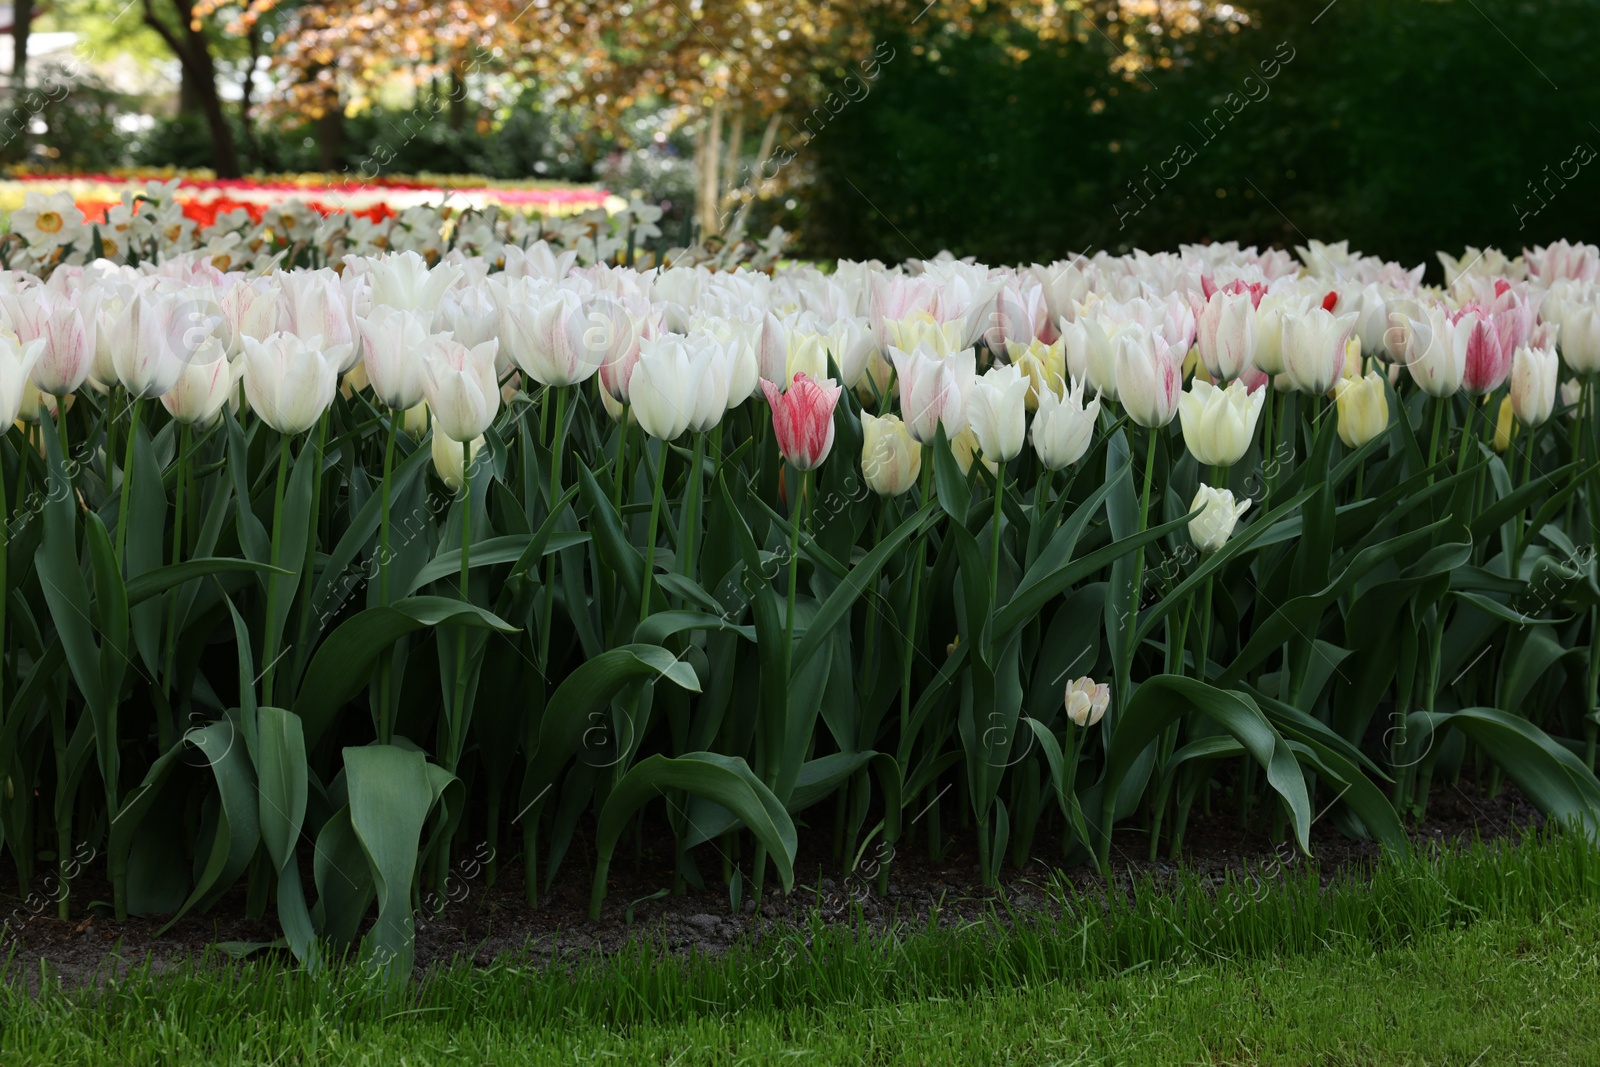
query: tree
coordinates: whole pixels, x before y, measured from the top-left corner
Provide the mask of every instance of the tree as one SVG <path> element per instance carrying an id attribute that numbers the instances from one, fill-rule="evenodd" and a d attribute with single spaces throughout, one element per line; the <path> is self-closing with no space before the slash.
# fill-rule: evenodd
<path id="1" fill-rule="evenodd" d="M 161 38 L 179 61 L 181 71 L 180 112 L 200 113 L 212 138 L 214 167 L 220 177 L 238 177 L 241 171 L 233 133 L 218 90 L 216 65 L 206 12 L 197 11 L 193 0 L 142 0 L 143 22 Z"/>

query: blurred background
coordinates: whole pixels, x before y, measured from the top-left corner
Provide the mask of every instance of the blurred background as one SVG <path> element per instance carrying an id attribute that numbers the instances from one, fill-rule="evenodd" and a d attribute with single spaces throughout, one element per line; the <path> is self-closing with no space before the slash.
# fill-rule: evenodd
<path id="1" fill-rule="evenodd" d="M 360 0 L 327 4 L 274 0 L 35 0 L 0 9 L 0 73 L 8 89 L 0 116 L 0 160 L 13 175 L 120 173 L 128 167 L 206 169 L 218 177 L 317 172 L 341 181 L 380 181 L 420 174 L 591 183 L 665 207 L 661 226 L 671 240 L 784 226 L 799 256 L 898 259 L 947 251 L 999 263 L 1220 240 L 1286 247 L 1331 238 L 1440 274 L 1434 250 L 1493 244 L 1512 251 L 1558 238 L 1600 239 L 1600 0 L 1243 0 L 1239 3 L 1094 0 L 1012 4 L 678 0 Z"/>

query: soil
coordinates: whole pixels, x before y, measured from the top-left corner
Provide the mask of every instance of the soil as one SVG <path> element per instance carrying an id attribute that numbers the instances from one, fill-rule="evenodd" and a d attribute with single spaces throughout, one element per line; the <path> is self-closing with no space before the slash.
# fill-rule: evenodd
<path id="1" fill-rule="evenodd" d="M 461 862 L 449 883 L 445 908 L 432 915 L 418 915 L 414 959 L 418 974 L 454 964 L 484 965 L 509 958 L 533 965 L 595 952 L 614 953 L 635 938 L 676 954 L 713 953 L 822 921 L 882 928 L 899 923 L 957 925 L 993 920 L 998 910 L 1022 915 L 1055 912 L 1061 883 L 1094 892 L 1105 885 L 1092 864 L 1058 868 L 1037 857 L 1026 868 L 1006 868 L 999 889 L 982 887 L 976 875 L 976 836 L 947 825 L 944 855 L 932 860 L 922 839 L 892 858 L 884 894 L 861 869 L 846 876 L 832 854 L 830 833 L 802 830 L 794 891 L 786 896 L 769 888 L 759 908 L 746 892 L 737 910 L 721 881 L 721 860 L 710 842 L 695 851 L 708 887 L 670 896 L 674 853 L 665 827 L 646 829 L 642 854 L 616 856 L 600 921 L 587 918 L 591 880 L 587 844 L 580 832 L 554 885 L 532 907 L 525 898 L 520 860 L 502 864 L 492 886 L 486 870 Z M 0 877 L 0 897 L 10 918 L 0 943 L 0 960 L 8 979 L 36 988 L 45 973 L 68 989 L 98 984 L 146 965 L 158 972 L 211 957 L 226 943 L 271 943 L 280 935 L 275 918 L 247 919 L 244 885 L 229 891 L 209 913 L 188 915 L 163 934 L 161 918 L 112 919 L 103 901 L 111 896 L 102 871 L 92 864 L 73 882 L 69 920 L 57 919 L 53 902 L 19 892 L 13 870 Z M 1118 883 L 1140 878 L 1159 880 L 1184 870 L 1214 882 L 1232 876 L 1274 877 L 1301 864 L 1313 863 L 1324 882 L 1378 860 L 1376 844 L 1347 838 L 1325 820 L 1312 827 L 1312 858 L 1297 857 L 1291 845 L 1272 842 L 1261 819 L 1242 829 L 1235 809 L 1223 802 L 1212 815 L 1192 817 L 1181 859 L 1148 861 L 1148 836 L 1133 822 L 1113 835 L 1113 874 Z M 1481 840 L 1516 839 L 1544 822 L 1534 806 L 1509 782 L 1492 800 L 1470 783 L 1434 787 L 1424 820 L 1411 831 L 1416 844 L 1441 848 Z M 272 954 L 291 967 L 294 959 L 281 950 Z M 1050 850 L 1046 842 L 1036 842 L 1035 853 Z"/>

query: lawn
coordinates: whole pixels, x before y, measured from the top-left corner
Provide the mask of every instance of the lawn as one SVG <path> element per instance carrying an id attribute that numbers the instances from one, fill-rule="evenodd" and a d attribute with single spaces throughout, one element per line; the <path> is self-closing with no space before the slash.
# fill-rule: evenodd
<path id="1" fill-rule="evenodd" d="M 1210 885 L 1184 876 L 1161 887 L 1146 882 L 1111 905 L 1063 892 L 1057 915 L 1023 917 L 999 913 L 997 927 L 933 928 L 891 936 L 816 925 L 712 958 L 662 959 L 643 934 L 632 952 L 541 972 L 505 961 L 490 968 L 449 970 L 404 992 L 385 993 L 352 967 L 314 977 L 272 962 L 181 969 L 161 976 L 143 970 L 85 993 L 31 996 L 15 981 L 0 996 L 0 1063 L 13 1064 L 287 1063 L 300 1064 L 789 1063 L 1282 1063 L 1392 1064 L 1591 1063 L 1600 1053 L 1600 854 L 1571 836 L 1388 861 L 1374 870 L 1324 886 L 1311 874 Z"/>

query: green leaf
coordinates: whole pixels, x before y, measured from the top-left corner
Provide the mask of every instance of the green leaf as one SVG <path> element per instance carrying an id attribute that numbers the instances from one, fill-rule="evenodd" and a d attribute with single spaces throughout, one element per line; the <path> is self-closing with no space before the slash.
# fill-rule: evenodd
<path id="1" fill-rule="evenodd" d="M 485 609 L 460 600 L 430 596 L 413 596 L 386 607 L 369 608 L 346 621 L 323 641 L 312 660 L 293 708 L 304 724 L 306 745 L 313 749 L 336 718 L 339 709 L 367 686 L 380 654 L 405 635 L 421 629 L 450 624 L 492 630 L 503 634 L 516 633 L 518 629 Z"/>
<path id="2" fill-rule="evenodd" d="M 696 751 L 673 759 L 658 754 L 641 761 L 619 780 L 600 812 L 596 843 L 598 855 L 590 917 L 598 919 L 612 854 L 622 833 L 632 824 L 632 816 L 641 806 L 668 790 L 679 790 L 712 800 L 737 816 L 769 853 L 778 870 L 785 892 L 793 887 L 793 861 L 798 847 L 794 824 L 775 795 L 755 775 L 741 758 Z"/>
<path id="3" fill-rule="evenodd" d="M 424 755 L 393 745 L 375 745 L 343 749 L 351 828 L 365 855 L 378 901 L 378 920 L 363 939 L 362 956 L 366 964 L 388 980 L 404 980 L 410 973 L 413 957 L 412 881 L 417 868 L 422 829 L 438 795 Z"/>
<path id="4" fill-rule="evenodd" d="M 1189 711 L 1200 713 L 1235 738 L 1266 772 L 1268 783 L 1287 802 L 1296 838 L 1302 850 L 1308 851 L 1311 811 L 1305 783 L 1288 742 L 1276 730 L 1252 699 L 1243 694 L 1219 689 L 1196 680 L 1173 675 L 1159 675 L 1142 683 L 1129 701 L 1108 744 L 1100 786 L 1103 805 L 1116 796 L 1124 778 L 1142 753 L 1158 739 L 1167 726 Z M 1103 811 L 1102 826 L 1106 824 L 1109 811 Z"/>

